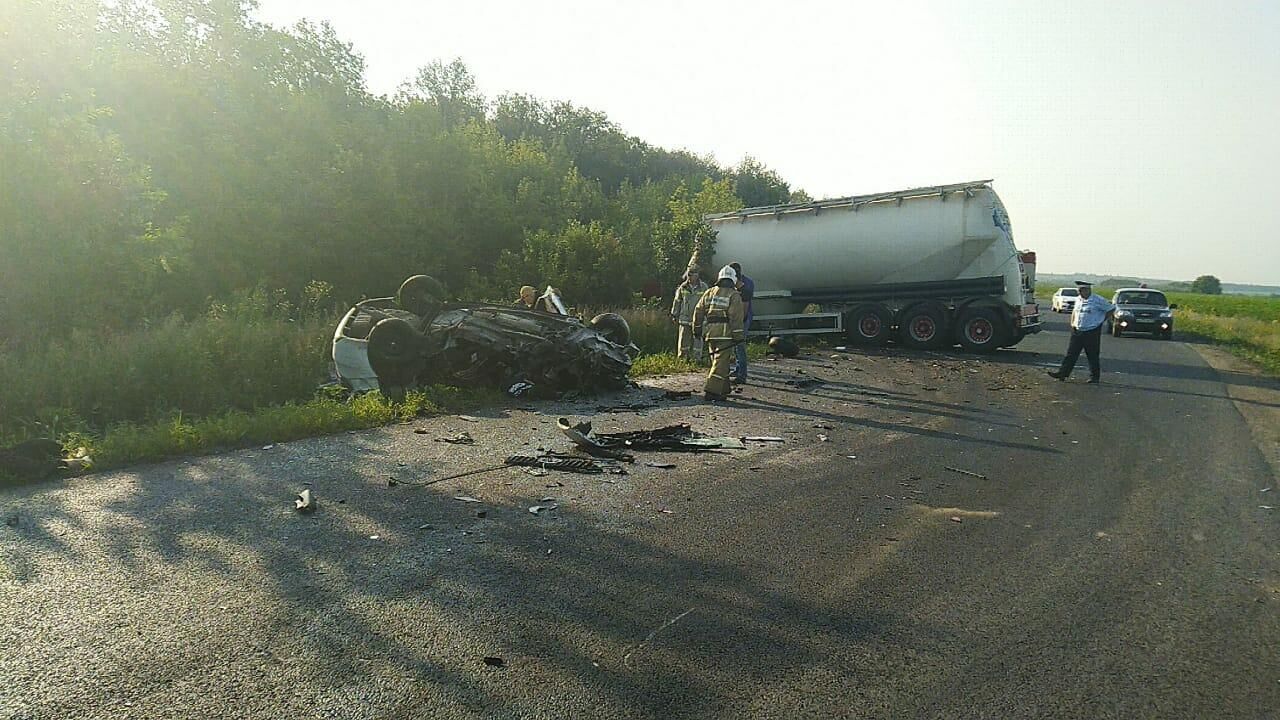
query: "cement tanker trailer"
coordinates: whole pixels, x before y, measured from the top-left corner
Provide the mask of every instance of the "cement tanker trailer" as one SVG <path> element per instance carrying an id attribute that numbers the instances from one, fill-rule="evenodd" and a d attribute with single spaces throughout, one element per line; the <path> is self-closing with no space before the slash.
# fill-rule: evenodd
<path id="1" fill-rule="evenodd" d="M 717 232 L 710 258 L 701 252 L 694 260 L 708 271 L 737 260 L 755 283 L 751 335 L 843 333 L 851 344 L 880 345 L 892 340 L 913 348 L 934 348 L 958 344 L 971 351 L 985 352 L 1012 345 L 1041 328 L 1034 296 L 1034 253 L 1020 253 L 1013 244 L 1010 221 L 989 180 L 803 203 L 743 209 L 705 218 Z"/>

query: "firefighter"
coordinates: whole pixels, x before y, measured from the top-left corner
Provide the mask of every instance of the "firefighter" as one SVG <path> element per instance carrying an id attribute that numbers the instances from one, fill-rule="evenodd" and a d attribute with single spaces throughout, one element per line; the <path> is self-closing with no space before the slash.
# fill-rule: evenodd
<path id="1" fill-rule="evenodd" d="M 692 330 L 692 319 L 694 307 L 709 287 L 700 279 L 698 268 L 690 266 L 687 271 L 685 279 L 676 289 L 670 313 L 672 322 L 678 325 L 678 338 L 677 353 L 679 357 L 697 362 L 701 362 L 703 347 L 703 339 Z"/>
<path id="2" fill-rule="evenodd" d="M 724 400 L 731 390 L 729 375 L 733 349 L 745 339 L 745 308 L 739 292 L 736 288 L 737 274 L 731 267 L 725 266 L 719 272 L 716 284 L 704 293 L 694 309 L 692 320 L 692 331 L 704 339 L 711 355 L 711 366 L 704 388 L 704 396 L 709 400 Z"/>

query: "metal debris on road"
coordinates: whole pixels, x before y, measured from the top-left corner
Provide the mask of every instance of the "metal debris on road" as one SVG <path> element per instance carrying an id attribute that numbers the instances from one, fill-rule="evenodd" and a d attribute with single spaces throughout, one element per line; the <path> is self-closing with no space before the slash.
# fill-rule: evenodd
<path id="1" fill-rule="evenodd" d="M 823 384 L 823 381 L 815 378 L 797 378 L 785 381 L 785 384 L 796 388 L 803 389 L 818 386 Z"/>
<path id="2" fill-rule="evenodd" d="M 963 519 L 958 516 L 950 516 L 949 518 L 950 522 L 961 523 Z"/>
<path id="3" fill-rule="evenodd" d="M 466 415 L 457 415 L 459 419 L 467 422 L 476 423 L 480 422 L 480 419 L 472 416 Z"/>
<path id="4" fill-rule="evenodd" d="M 636 412 L 656 408 L 657 404 L 646 402 L 636 402 L 632 403 L 626 403 L 611 405 L 602 405 L 595 408 L 596 412 L 603 413 L 632 412 Z"/>
<path id="5" fill-rule="evenodd" d="M 625 474 L 625 470 L 618 464 L 602 462 L 591 458 L 578 457 L 551 452 L 535 456 L 514 455 L 506 459 L 505 464 L 509 466 L 534 467 L 551 470 L 589 474 Z"/>
<path id="6" fill-rule="evenodd" d="M 646 466 L 655 468 L 664 469 L 668 469 L 677 468 L 676 464 L 668 462 L 657 462 L 649 461 L 644 463 Z"/>
<path id="7" fill-rule="evenodd" d="M 295 509 L 301 513 L 310 513 L 315 511 L 317 504 L 313 497 L 310 489 L 305 489 L 297 495 L 295 502 Z"/>
<path id="8" fill-rule="evenodd" d="M 684 391 L 668 390 L 663 393 L 663 399 L 675 401 L 689 399 L 693 396 L 693 391 L 686 390 Z"/>
<path id="9" fill-rule="evenodd" d="M 448 437 L 438 438 L 435 441 L 452 444 L 465 445 L 471 445 L 475 443 L 474 438 L 467 432 L 461 432 L 456 435 Z"/>
<path id="10" fill-rule="evenodd" d="M 573 424 L 566 418 L 560 418 L 556 424 L 562 432 L 579 447 L 594 455 L 627 461 L 633 460 L 626 450 L 700 452 L 718 449 L 743 449 L 742 444 L 735 438 L 722 437 L 718 438 L 706 437 L 696 432 L 687 424 L 670 425 L 654 429 L 612 433 L 595 433 L 589 421 Z"/>
<path id="11" fill-rule="evenodd" d="M 474 497 L 462 495 L 464 496 L 453 496 L 455 500 L 466 503 L 480 503 L 484 502 Z"/>
<path id="12" fill-rule="evenodd" d="M 970 476 L 985 480 L 989 479 L 986 475 L 958 468 L 948 466 L 944 466 L 944 469 L 954 472 Z"/>
<path id="13" fill-rule="evenodd" d="M 818 434 L 817 436 L 819 441 L 822 442 L 829 442 L 830 439 L 828 435 L 822 434 Z"/>
<path id="14" fill-rule="evenodd" d="M 429 433 L 429 430 L 422 428 L 418 428 L 413 431 L 415 434 L 424 435 Z"/>
<path id="15" fill-rule="evenodd" d="M 745 436 L 740 439 L 745 442 L 775 442 L 779 443 L 786 442 L 784 438 L 776 436 Z"/>
<path id="16" fill-rule="evenodd" d="M 553 504 L 549 505 L 535 505 L 528 508 L 528 511 L 532 514 L 539 514 L 545 510 L 554 510 L 558 508 L 558 505 Z"/>

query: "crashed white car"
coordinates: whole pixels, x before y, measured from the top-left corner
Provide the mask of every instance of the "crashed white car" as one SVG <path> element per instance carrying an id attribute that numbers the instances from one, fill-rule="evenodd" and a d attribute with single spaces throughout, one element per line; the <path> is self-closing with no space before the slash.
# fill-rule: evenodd
<path id="1" fill-rule="evenodd" d="M 395 297 L 361 301 L 344 315 L 333 337 L 333 360 L 339 379 L 354 392 L 379 389 L 392 397 L 415 385 L 444 384 L 487 385 L 514 394 L 552 396 L 568 391 L 592 392 L 624 388 L 633 358 L 638 354 L 625 319 L 613 313 L 600 314 L 587 323 L 577 317 L 506 306 L 446 302 L 443 285 L 427 275 L 408 277 Z"/>

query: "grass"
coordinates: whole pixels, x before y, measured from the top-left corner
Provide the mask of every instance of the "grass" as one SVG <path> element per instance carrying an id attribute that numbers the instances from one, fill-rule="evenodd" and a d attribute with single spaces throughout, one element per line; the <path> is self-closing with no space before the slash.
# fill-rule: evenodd
<path id="1" fill-rule="evenodd" d="M 80 333 L 56 340 L 26 342 L 0 349 L 0 387 L 6 388 L 0 404 L 0 446 L 35 437 L 55 437 L 70 450 L 86 448 L 98 471 L 173 456 L 207 453 L 218 449 L 251 446 L 383 425 L 424 415 L 463 411 L 497 403 L 503 396 L 498 391 L 437 386 L 409 393 L 402 403 L 393 402 L 375 392 L 348 399 L 335 388 L 316 389 L 327 379 L 331 335 L 338 316 L 335 311 L 299 310 L 269 294 L 253 293 L 192 320 L 174 317 L 126 332 Z M 703 371 L 704 366 L 675 357 L 676 328 L 661 309 L 643 308 L 621 311 L 633 328 L 633 340 L 643 351 L 630 372 L 633 377 Z M 758 358 L 764 354 L 763 344 L 751 343 L 748 356 Z"/>

